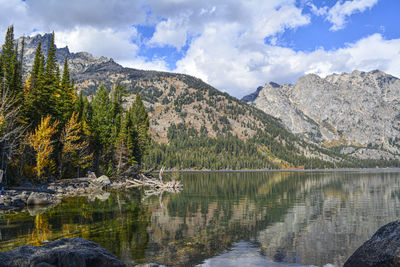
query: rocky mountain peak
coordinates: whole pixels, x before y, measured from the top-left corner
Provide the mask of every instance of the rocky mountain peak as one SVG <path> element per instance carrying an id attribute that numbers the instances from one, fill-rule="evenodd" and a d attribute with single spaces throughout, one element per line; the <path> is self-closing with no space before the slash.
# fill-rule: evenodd
<path id="1" fill-rule="evenodd" d="M 57 62 L 61 69 L 62 69 L 65 57 L 68 57 L 70 72 L 74 74 L 80 73 L 85 71 L 89 68 L 97 65 L 112 61 L 111 64 L 116 68 L 115 64 L 121 67 L 111 59 L 104 57 L 97 58 L 87 52 L 70 53 L 68 46 L 56 49 L 56 58 Z M 24 38 L 24 66 L 25 74 L 29 72 L 33 64 L 34 56 L 39 42 L 41 42 L 41 48 L 44 55 L 46 56 L 51 43 L 51 38 L 52 34 L 48 33 L 42 34 L 44 35 L 38 34 L 31 37 L 30 36 L 24 37 L 18 38 L 16 41 L 21 48 L 22 40 Z"/>
<path id="2" fill-rule="evenodd" d="M 268 83 L 262 90 L 258 90 L 257 98 L 249 102 L 265 112 L 280 119 L 288 129 L 297 134 L 305 137 L 309 140 L 327 147 L 338 147 L 344 152 L 362 158 L 389 159 L 400 158 L 400 79 L 379 70 L 375 70 L 367 72 L 356 70 L 350 73 L 333 74 L 324 78 L 311 74 L 301 77 L 295 85 L 283 85 L 272 90 Z"/>

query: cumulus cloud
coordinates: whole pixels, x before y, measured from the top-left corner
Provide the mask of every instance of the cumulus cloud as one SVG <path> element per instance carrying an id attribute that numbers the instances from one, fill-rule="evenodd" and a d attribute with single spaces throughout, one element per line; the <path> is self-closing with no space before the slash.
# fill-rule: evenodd
<path id="1" fill-rule="evenodd" d="M 149 44 L 166 45 L 175 46 L 179 51 L 186 44 L 188 28 L 187 27 L 187 18 L 182 17 L 178 18 L 170 18 L 157 24 L 155 32 L 153 36 L 149 42 Z"/>
<path id="2" fill-rule="evenodd" d="M 186 57 L 177 63 L 178 71 L 196 75 L 218 88 L 229 92 L 235 96 L 240 97 L 254 91 L 256 87 L 271 81 L 282 83 L 295 83 L 300 76 L 310 73 L 314 73 L 323 77 L 332 73 L 350 72 L 356 69 L 367 71 L 378 69 L 396 75 L 400 75 L 400 67 L 398 63 L 400 59 L 400 39 L 386 40 L 379 34 L 374 34 L 337 50 L 325 50 L 321 48 L 311 52 L 295 51 L 289 48 L 274 46 L 261 46 L 257 49 L 242 51 L 227 42 L 220 42 L 216 32 L 210 30 L 207 34 L 196 40 L 189 49 Z"/>
<path id="3" fill-rule="evenodd" d="M 87 27 L 75 27 L 74 29 L 65 31 L 56 31 L 56 43 L 57 47 L 61 47 L 68 46 L 70 50 L 75 52 L 84 51 L 89 51 L 95 56 L 105 56 L 110 57 L 118 61 L 134 57 L 137 53 L 139 47 L 130 41 L 137 36 L 137 32 L 135 28 L 132 27 L 128 28 L 122 28 L 118 30 L 108 28 L 100 29 L 89 26 Z"/>
<path id="4" fill-rule="evenodd" d="M 150 61 L 147 59 L 143 57 L 134 57 L 130 59 L 129 58 L 121 60 L 118 61 L 118 63 L 125 67 L 127 67 L 145 70 L 151 70 L 166 71 L 170 71 L 168 68 L 167 63 L 162 58 L 156 59 L 158 58 L 154 58 Z"/>
<path id="5" fill-rule="evenodd" d="M 142 7 L 144 1 L 134 1 L 124 0 L 120 1 L 84 0 L 86 1 L 76 0 L 61 1 L 55 0 L 36 0 L 27 2 L 27 13 L 32 19 L 46 27 L 56 30 L 69 29 L 78 26 L 87 26 L 103 28 L 124 26 L 123 27 L 143 22 L 146 17 L 145 11 Z"/>
<path id="6" fill-rule="evenodd" d="M 366 70 L 379 69 L 399 76 L 400 39 L 386 40 L 381 34 L 373 34 L 358 41 L 334 50 L 319 48 L 309 52 L 296 51 L 290 48 L 278 46 L 280 35 L 288 29 L 296 29 L 311 23 L 311 15 L 323 16 L 333 25 L 331 30 L 339 30 L 346 25 L 348 17 L 355 13 L 364 11 L 374 6 L 378 0 L 367 0 L 339 1 L 332 7 L 318 7 L 309 1 L 283 0 L 251 0 L 247 1 L 211 0 L 206 1 L 190 0 L 142 0 L 128 1 L 72 0 L 68 1 L 44 0 L 27 1 L 17 0 L 0 0 L 0 33 L 4 36 L 6 27 L 14 23 L 16 36 L 38 32 L 56 31 L 56 45 L 62 47 L 66 45 L 74 52 L 86 51 L 98 56 L 111 57 L 124 66 L 135 68 L 182 72 L 196 76 L 218 88 L 239 97 L 251 92 L 260 85 L 270 81 L 281 83 L 295 83 L 299 76 L 309 73 L 316 73 L 323 76 L 336 72 L 351 71 L 355 69 Z M 169 69 L 163 54 L 141 57 L 140 48 L 161 48 L 165 46 L 175 47 L 183 56 L 176 64 L 176 69 Z M 144 37 L 143 33 L 137 30 L 139 25 L 154 27 L 154 34 Z M 304 5 L 309 5 L 311 14 L 304 11 Z M 267 37 L 270 44 L 264 43 Z"/>
<path id="7" fill-rule="evenodd" d="M 327 20 L 333 24 L 330 30 L 335 31 L 343 29 L 346 23 L 346 18 L 354 13 L 363 12 L 368 9 L 373 7 L 379 0 L 354 0 L 352 1 L 347 1 L 343 2 L 339 1 L 329 10 L 327 16 Z"/>

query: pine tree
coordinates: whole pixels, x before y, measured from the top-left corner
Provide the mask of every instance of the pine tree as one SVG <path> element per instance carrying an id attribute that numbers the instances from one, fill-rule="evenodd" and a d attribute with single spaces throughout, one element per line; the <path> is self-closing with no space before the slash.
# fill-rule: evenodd
<path id="1" fill-rule="evenodd" d="M 129 139 L 128 132 L 129 134 L 128 123 L 129 117 L 127 113 L 126 115 L 121 117 L 121 126 L 115 147 L 115 159 L 116 173 L 118 174 L 125 170 L 127 168 L 134 163 L 134 159 L 131 152 L 129 148 L 128 139 Z"/>
<path id="2" fill-rule="evenodd" d="M 91 105 L 93 110 L 92 125 L 94 131 L 98 140 L 102 147 L 106 147 L 109 145 L 114 143 L 112 137 L 112 125 L 113 119 L 111 111 L 112 109 L 112 104 L 109 98 L 108 92 L 103 85 L 101 85 L 94 98 Z"/>
<path id="3" fill-rule="evenodd" d="M 13 96 L 15 93 L 15 88 L 13 88 L 15 73 L 15 71 L 17 60 L 15 53 L 14 44 L 14 39 L 13 26 L 10 26 L 7 31 L 4 44 L 2 47 L 2 75 L 1 79 L 2 95 L 7 91 Z"/>
<path id="4" fill-rule="evenodd" d="M 126 87 L 122 86 L 118 82 L 113 88 L 111 92 L 111 103 L 112 107 L 111 111 L 112 115 L 112 126 L 113 124 L 112 135 L 113 139 L 116 140 L 119 134 L 119 133 L 121 126 L 121 121 L 123 110 L 123 103 L 125 102 L 123 98 L 126 94 Z"/>
<path id="5" fill-rule="evenodd" d="M 90 127 L 91 127 L 93 136 L 92 141 L 94 148 L 96 156 L 96 168 L 99 168 L 101 172 L 105 173 L 109 175 L 111 174 L 113 168 L 112 163 L 113 150 L 116 138 L 113 134 L 113 129 L 114 129 L 112 113 L 111 114 L 112 105 L 107 90 L 101 85 L 94 98 L 90 105 L 92 113 L 90 120 Z"/>
<path id="6" fill-rule="evenodd" d="M 20 52 L 19 57 L 18 54 L 18 46 L 16 46 L 15 51 L 16 64 L 14 74 L 14 89 L 16 100 L 16 105 L 19 106 L 22 104 L 23 100 L 23 62 L 25 43 L 25 39 L 26 38 L 22 37 Z"/>
<path id="7" fill-rule="evenodd" d="M 27 144 L 35 150 L 36 154 L 36 165 L 35 169 L 37 178 L 40 179 L 44 179 L 45 175 L 53 174 L 55 169 L 55 164 L 52 158 L 52 154 L 54 150 L 52 137 L 57 131 L 58 122 L 51 123 L 51 116 L 47 115 L 44 119 L 44 117 L 41 118 L 41 122 L 34 132 L 29 134 Z"/>
<path id="8" fill-rule="evenodd" d="M 40 42 L 36 50 L 34 62 L 31 72 L 31 87 L 25 86 L 24 98 L 23 117 L 25 121 L 31 125 L 31 129 L 35 128 L 39 123 L 43 115 L 50 115 L 55 120 L 61 122 L 60 125 L 62 127 L 71 111 L 66 112 L 63 106 L 63 101 L 61 95 L 59 71 L 56 61 L 55 55 L 54 32 L 53 32 L 46 62 L 45 63 L 44 56 L 41 50 L 41 44 Z"/>
<path id="9" fill-rule="evenodd" d="M 33 65 L 26 83 L 24 89 L 24 104 L 22 107 L 22 117 L 26 124 L 30 124 L 33 130 L 39 122 L 42 115 L 37 107 L 37 103 L 41 101 L 40 92 L 40 87 L 42 83 L 42 79 L 44 72 L 44 58 L 43 54 L 41 50 L 41 44 L 40 40 L 36 50 Z"/>
<path id="10" fill-rule="evenodd" d="M 55 39 L 55 35 L 53 31 L 51 38 L 51 40 L 47 56 L 47 59 L 45 68 L 46 76 L 48 76 L 49 79 L 55 79 L 55 75 L 58 67 L 57 68 L 56 59 L 56 54 Z"/>
<path id="11" fill-rule="evenodd" d="M 67 120 L 71 115 L 71 113 L 74 107 L 74 102 L 76 98 L 75 91 L 74 93 L 73 86 L 70 80 L 70 76 L 68 68 L 68 60 L 66 56 L 65 59 L 63 73 L 60 86 L 60 111 L 63 117 L 63 121 L 67 121 Z"/>
<path id="12" fill-rule="evenodd" d="M 149 133 L 149 120 L 147 112 L 142 101 L 139 93 L 137 93 L 135 100 L 132 106 L 128 112 L 132 125 L 130 131 L 131 131 L 130 135 L 132 139 L 132 153 L 139 165 L 141 165 L 143 157 L 149 148 L 151 140 Z"/>
<path id="13" fill-rule="evenodd" d="M 62 114 L 60 101 L 59 86 L 59 71 L 56 62 L 55 50 L 56 51 L 54 40 L 55 37 L 53 32 L 45 66 L 43 75 L 40 79 L 35 93 L 37 97 L 35 105 L 39 114 L 50 114 L 54 119 L 58 120 L 62 120 Z M 41 70 L 41 65 L 40 67 L 39 73 Z"/>

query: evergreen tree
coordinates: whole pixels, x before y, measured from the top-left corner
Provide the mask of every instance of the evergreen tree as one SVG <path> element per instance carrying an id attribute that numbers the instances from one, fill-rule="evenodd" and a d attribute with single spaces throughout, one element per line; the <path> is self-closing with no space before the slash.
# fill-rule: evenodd
<path id="1" fill-rule="evenodd" d="M 128 127 L 130 131 L 129 135 L 131 139 L 132 145 L 131 144 L 132 153 L 136 161 L 141 165 L 143 157 L 149 148 L 151 139 L 149 133 L 149 120 L 147 112 L 142 101 L 139 93 L 137 93 L 135 100 L 131 108 L 129 109 L 128 114 L 129 118 L 128 123 Z"/>
<path id="2" fill-rule="evenodd" d="M 126 94 L 126 87 L 122 86 L 118 82 L 113 88 L 111 92 L 111 101 L 112 107 L 111 111 L 113 120 L 112 122 L 113 126 L 112 135 L 115 140 L 118 137 L 121 126 L 121 122 L 123 110 L 123 106 L 124 100 L 123 98 Z"/>
<path id="3" fill-rule="evenodd" d="M 24 53 L 25 39 L 26 38 L 22 37 L 20 52 L 19 57 L 18 54 L 18 46 L 15 47 L 15 52 L 16 64 L 14 74 L 14 90 L 16 99 L 16 103 L 18 107 L 21 103 L 22 105 L 23 97 L 23 61 Z"/>
<path id="4" fill-rule="evenodd" d="M 36 96 L 35 103 L 35 107 L 39 115 L 49 114 L 56 120 L 62 120 L 62 115 L 60 95 L 59 85 L 58 68 L 56 61 L 55 52 L 56 50 L 54 42 L 54 32 L 53 32 L 45 66 L 43 75 L 39 78 L 38 85 L 35 89 L 34 93 Z M 41 61 L 39 68 L 39 72 L 41 72 L 43 61 L 42 62 L 43 56 L 42 54 Z"/>
<path id="5" fill-rule="evenodd" d="M 134 164 L 137 163 L 134 158 L 132 154 L 132 149 L 128 146 L 132 145 L 130 141 L 129 134 L 130 129 L 128 128 L 129 120 L 129 114 L 124 114 L 126 115 L 121 117 L 121 126 L 115 147 L 115 160 L 116 172 L 117 174 L 123 172 L 125 169 Z"/>
<path id="6" fill-rule="evenodd" d="M 100 168 L 100 171 L 109 175 L 111 174 L 113 168 L 112 163 L 113 148 L 115 143 L 115 138 L 113 135 L 113 129 L 114 129 L 112 113 L 111 112 L 112 108 L 112 104 L 109 98 L 107 90 L 101 85 L 94 98 L 91 104 L 92 113 L 93 113 L 90 119 L 90 125 L 92 130 L 93 138 L 93 143 L 96 156 L 96 168 Z"/>
<path id="7" fill-rule="evenodd" d="M 61 81 L 60 90 L 60 103 L 61 105 L 60 110 L 63 117 L 62 116 L 63 121 L 67 121 L 67 120 L 71 115 L 74 105 L 74 103 L 76 96 L 70 80 L 70 76 L 68 68 L 68 60 L 66 56 L 65 59 L 63 73 Z"/>
<path id="8" fill-rule="evenodd" d="M 14 39 L 13 26 L 10 26 L 7 31 L 4 44 L 2 47 L 2 71 L 1 84 L 2 94 L 8 91 L 12 97 L 15 95 L 15 88 L 13 88 L 16 68 L 17 63 L 17 59 L 15 54 L 14 43 Z"/>
<path id="9" fill-rule="evenodd" d="M 56 56 L 55 37 L 55 35 L 53 31 L 51 38 L 51 40 L 47 56 L 47 59 L 45 68 L 46 76 L 50 77 L 48 78 L 51 79 L 55 79 L 55 75 L 57 71 Z"/>
<path id="10" fill-rule="evenodd" d="M 112 137 L 112 125 L 113 117 L 111 112 L 112 108 L 112 104 L 109 98 L 108 92 L 102 84 L 94 97 L 91 107 L 92 106 L 93 111 L 92 124 L 93 130 L 99 142 L 102 147 L 106 147 L 110 144 L 114 144 Z"/>

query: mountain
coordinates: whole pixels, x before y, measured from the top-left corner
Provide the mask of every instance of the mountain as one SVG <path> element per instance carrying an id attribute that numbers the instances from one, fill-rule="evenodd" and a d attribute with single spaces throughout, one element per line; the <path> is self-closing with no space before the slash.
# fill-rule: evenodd
<path id="1" fill-rule="evenodd" d="M 123 67 L 111 59 L 103 57 L 97 58 L 85 52 L 73 53 L 66 47 L 56 49 L 56 57 L 61 69 L 65 57 L 68 57 L 70 73 L 74 79 L 76 89 L 89 97 L 95 94 L 102 83 L 110 92 L 117 82 L 127 87 L 128 94 L 125 99 L 127 107 L 133 101 L 138 91 L 150 115 L 150 131 L 155 142 L 147 160 L 148 166 L 158 168 L 162 166 L 179 169 L 196 168 L 219 169 L 231 168 L 235 169 L 250 168 L 341 167 L 374 166 L 381 163 L 361 162 L 351 157 L 345 157 L 339 153 L 304 141 L 290 132 L 279 120 L 255 107 L 219 91 L 197 78 L 183 74 L 153 71 L 146 71 Z M 25 37 L 25 54 L 24 68 L 27 74 L 32 64 L 36 46 L 41 40 L 43 53 L 46 54 L 51 40 L 50 34 Z M 259 92 L 247 99 L 257 101 L 264 90 L 260 88 Z M 270 83 L 269 87 L 278 88 L 278 84 Z"/>
<path id="2" fill-rule="evenodd" d="M 268 114 L 280 119 L 285 126 L 296 135 L 303 136 L 313 143 L 362 159 L 370 158 L 387 160 L 400 158 L 400 79 L 378 70 L 364 72 L 355 70 L 351 73 L 333 74 L 324 78 L 311 74 L 301 77 L 296 84 L 292 85 L 285 84 L 280 86 L 266 84 L 257 94 L 255 98 L 244 97 L 243 100 L 262 110 Z"/>

